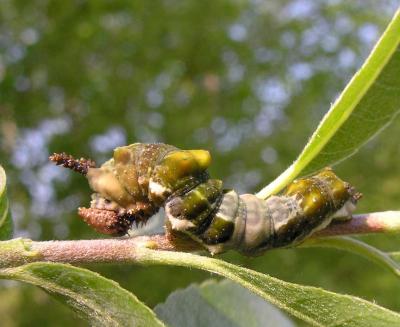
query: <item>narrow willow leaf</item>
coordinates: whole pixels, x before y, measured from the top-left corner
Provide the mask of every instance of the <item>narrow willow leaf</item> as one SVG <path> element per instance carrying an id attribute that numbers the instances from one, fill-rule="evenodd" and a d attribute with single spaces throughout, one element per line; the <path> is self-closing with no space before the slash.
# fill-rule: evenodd
<path id="1" fill-rule="evenodd" d="M 370 260 L 375 263 L 392 272 L 398 277 L 400 277 L 400 263 L 395 261 L 393 257 L 389 254 L 382 251 L 370 245 L 363 242 L 350 237 L 327 237 L 323 238 L 318 238 L 306 240 L 300 247 L 327 247 L 334 248 L 351 252 L 359 255 L 365 258 Z"/>
<path id="2" fill-rule="evenodd" d="M 12 225 L 11 214 L 9 208 L 9 203 L 6 192 L 6 175 L 4 170 L 0 164 L 0 240 L 8 239 L 12 237 Z"/>
<path id="3" fill-rule="evenodd" d="M 266 198 L 270 195 L 278 192 L 301 173 L 308 174 L 325 166 L 334 164 L 355 153 L 359 147 L 390 123 L 400 110 L 400 9 L 395 15 L 388 27 L 361 68 L 353 77 L 342 93 L 322 120 L 302 152 L 294 163 L 275 180 L 256 195 L 262 198 Z"/>
<path id="4" fill-rule="evenodd" d="M 147 264 L 165 264 L 183 266 L 205 270 L 218 274 L 242 285 L 271 303 L 286 311 L 296 317 L 314 326 L 337 326 L 358 327 L 362 326 L 381 327 L 400 326 L 400 314 L 386 309 L 375 304 L 353 296 L 338 294 L 314 287 L 292 284 L 248 269 L 233 265 L 224 261 L 186 253 L 182 253 L 141 249 L 135 254 L 139 262 Z"/>
<path id="5" fill-rule="evenodd" d="M 137 299 L 133 294 L 122 288 L 117 283 L 88 270 L 63 264 L 47 263 L 38 262 L 17 267 L 0 270 L 0 278 L 12 279 L 32 284 L 42 288 L 69 306 L 81 316 L 89 321 L 92 326 L 165 326 L 156 318 L 155 313 Z"/>
<path id="6" fill-rule="evenodd" d="M 260 297 L 235 283 L 225 279 L 225 280 L 218 282 L 214 280 L 209 280 L 200 285 L 192 285 L 185 289 L 174 292 L 167 298 L 166 302 L 156 306 L 154 310 L 160 318 L 170 326 L 179 327 L 184 327 L 188 326 L 197 327 L 203 326 L 214 327 L 247 327 L 268 326 L 295 327 L 294 323 L 274 306 L 265 301 Z"/>

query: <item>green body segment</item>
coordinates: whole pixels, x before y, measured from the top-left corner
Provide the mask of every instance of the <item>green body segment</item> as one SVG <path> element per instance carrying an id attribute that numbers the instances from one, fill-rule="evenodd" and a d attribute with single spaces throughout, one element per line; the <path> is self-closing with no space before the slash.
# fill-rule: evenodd
<path id="1" fill-rule="evenodd" d="M 170 152 L 162 158 L 157 166 L 155 167 L 153 177 L 154 181 L 159 183 L 162 185 L 175 191 L 186 187 L 188 183 L 200 176 L 204 173 L 210 164 L 211 160 L 211 157 L 208 151 L 200 150 L 176 150 Z"/>
<path id="2" fill-rule="evenodd" d="M 280 218 L 275 218 L 274 247 L 280 247 L 299 242 L 316 231 L 325 227 L 330 223 L 333 218 L 334 214 L 345 208 L 343 215 L 340 219 L 351 219 L 351 210 L 354 209 L 356 201 L 358 200 L 358 195 L 349 184 L 339 179 L 330 168 L 325 168 L 317 174 L 309 178 L 296 180 L 289 185 L 283 195 L 287 199 L 289 219 L 283 220 Z M 346 203 L 348 205 L 345 209 Z"/>
<path id="3" fill-rule="evenodd" d="M 337 177 L 330 168 L 326 168 L 311 178 L 296 180 L 288 186 L 284 194 L 287 196 L 294 196 L 301 200 L 301 206 L 305 215 L 309 216 L 328 215 L 339 209 L 351 196 L 351 188 L 349 184 L 344 182 Z"/>
<path id="4" fill-rule="evenodd" d="M 208 230 L 213 221 L 212 217 L 218 209 L 222 198 L 222 182 L 219 180 L 212 179 L 200 184 L 191 190 L 181 195 L 174 197 L 167 202 L 166 209 L 167 216 L 175 229 L 179 230 L 180 229 L 197 237 L 202 238 L 204 233 Z M 187 221 L 187 224 L 177 224 L 175 220 Z"/>
<path id="5" fill-rule="evenodd" d="M 209 215 L 212 211 L 216 209 L 216 205 L 221 197 L 222 187 L 222 182 L 218 180 L 210 180 L 206 182 L 199 185 L 187 193 L 182 197 L 183 203 L 183 211 L 188 220 L 192 220 L 199 229 L 203 222 L 203 217 Z"/>
<path id="6" fill-rule="evenodd" d="M 205 232 L 201 234 L 200 239 L 207 245 L 214 245 L 226 242 L 230 239 L 233 233 L 234 229 L 234 222 L 225 220 L 221 218 L 217 215 L 215 215 L 212 220 L 211 223 Z"/>
<path id="7" fill-rule="evenodd" d="M 175 197 L 167 202 L 166 207 L 166 214 L 171 224 L 172 228 L 178 231 L 187 233 L 195 239 L 205 245 L 213 245 L 225 242 L 231 238 L 234 228 L 234 216 L 238 210 L 234 209 L 229 216 L 222 212 L 224 193 L 222 189 L 222 181 L 211 179 L 194 188 L 185 194 Z M 231 202 L 228 207 L 232 209 Z M 187 222 L 186 224 L 181 222 Z"/>

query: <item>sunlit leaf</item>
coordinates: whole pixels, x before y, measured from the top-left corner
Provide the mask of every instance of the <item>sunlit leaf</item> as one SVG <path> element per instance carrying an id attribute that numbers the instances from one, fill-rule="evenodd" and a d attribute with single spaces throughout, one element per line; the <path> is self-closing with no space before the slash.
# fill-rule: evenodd
<path id="1" fill-rule="evenodd" d="M 276 308 L 258 296 L 244 288 L 228 280 L 218 282 L 214 280 L 210 280 L 200 285 L 192 285 L 185 289 L 173 292 L 167 299 L 165 303 L 157 305 L 154 310 L 163 321 L 174 327 L 198 326 L 219 327 L 227 327 L 270 326 L 291 327 L 295 325 L 281 312 Z"/>
<path id="2" fill-rule="evenodd" d="M 397 12 L 393 19 L 369 56 L 361 68 L 354 76 L 323 119 L 305 147 L 295 162 L 275 180 L 257 194 L 261 198 L 266 198 L 270 195 L 278 192 L 300 174 L 306 174 L 340 161 L 355 153 L 357 149 L 390 123 L 400 110 L 400 30 L 400 11 Z"/>
<path id="3" fill-rule="evenodd" d="M 8 239 L 12 237 L 12 225 L 11 214 L 9 208 L 9 202 L 7 197 L 6 186 L 6 175 L 4 170 L 0 164 L 0 240 Z"/>
<path id="4" fill-rule="evenodd" d="M 122 288 L 117 283 L 88 270 L 63 264 L 47 263 L 40 262 L 28 264 L 22 266 L 0 270 L 0 278 L 12 279 L 39 286 L 69 306 L 81 316 L 89 321 L 91 325 L 96 326 L 163 326 L 152 311 L 135 297 L 133 294 Z"/>
<path id="5" fill-rule="evenodd" d="M 377 327 L 400 326 L 400 314 L 386 309 L 375 304 L 353 296 L 338 294 L 314 287 L 292 284 L 249 269 L 244 268 L 219 260 L 186 253 L 181 253 L 143 249 L 136 257 L 141 262 L 148 264 L 165 264 L 182 266 L 201 269 L 215 273 L 230 279 L 242 285 L 276 306 L 314 326 L 366 326 Z"/>

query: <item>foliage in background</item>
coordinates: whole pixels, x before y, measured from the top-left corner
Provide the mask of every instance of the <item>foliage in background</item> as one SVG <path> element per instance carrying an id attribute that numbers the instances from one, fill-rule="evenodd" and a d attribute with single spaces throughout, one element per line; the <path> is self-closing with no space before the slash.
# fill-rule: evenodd
<path id="1" fill-rule="evenodd" d="M 12 221 L 11 217 L 9 201 L 7 196 L 6 187 L 6 175 L 4 170 L 0 165 L 0 240 L 4 240 L 8 239 L 12 237 Z"/>
<path id="2" fill-rule="evenodd" d="M 303 1 L 285 1 L 273 4 L 233 2 L 156 2 L 151 5 L 121 1 L 111 4 L 100 4 L 96 2 L 56 3 L 6 1 L 1 4 L 0 78 L 1 96 L 0 108 L 1 160 L 7 170 L 17 234 L 40 239 L 98 237 L 76 219 L 75 208 L 89 199 L 86 183 L 45 163 L 49 152 L 62 150 L 78 155 L 90 155 L 101 162 L 116 145 L 138 141 L 163 141 L 182 147 L 199 147 L 211 149 L 214 159 L 212 174 L 225 179 L 229 185 L 241 190 L 254 191 L 273 178 L 291 163 L 331 101 L 355 70 L 394 11 L 395 2 L 365 2 L 314 4 Z M 329 289 L 358 295 L 399 311 L 399 285 L 393 277 L 384 275 L 376 279 L 379 270 L 361 259 L 328 250 L 276 251 L 256 260 L 229 254 L 224 258 L 290 281 L 321 286 Z M 391 158 L 398 157 L 400 149 L 393 136 L 394 126 L 350 161 L 340 166 L 340 173 L 369 197 L 361 203 L 362 210 L 398 209 L 398 184 L 399 168 Z M 93 268 L 118 281 L 152 306 L 161 301 L 175 288 L 203 278 L 208 274 L 165 267 L 147 269 L 136 267 Z M 50 325 L 61 309 L 33 288 L 8 285 L 0 297 L 14 294 L 14 307 L 24 308 L 29 320 L 15 313 L 11 320 L 17 325 L 35 324 Z M 394 237 L 389 241 L 374 237 L 374 242 L 389 249 L 400 239 Z M 50 305 L 55 306 L 53 310 L 37 310 Z M 6 316 L 18 311 L 4 310 Z"/>
<path id="3" fill-rule="evenodd" d="M 399 113 L 400 103 L 398 95 L 398 90 L 400 71 L 400 57 L 398 53 L 400 49 L 400 25 L 399 12 L 397 11 L 387 28 L 362 66 L 355 74 L 335 102 L 321 120 L 317 128 L 294 163 L 275 180 L 256 194 L 263 199 L 278 192 L 300 174 L 309 174 L 328 166 L 336 164 L 356 153 L 360 147 L 390 124 Z"/>

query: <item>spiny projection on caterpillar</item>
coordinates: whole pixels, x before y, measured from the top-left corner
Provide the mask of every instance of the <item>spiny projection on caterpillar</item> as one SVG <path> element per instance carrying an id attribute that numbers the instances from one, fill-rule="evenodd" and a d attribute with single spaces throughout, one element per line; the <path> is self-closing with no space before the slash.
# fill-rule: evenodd
<path id="1" fill-rule="evenodd" d="M 263 200 L 252 194 L 240 194 L 230 189 L 224 189 L 222 181 L 210 178 L 207 169 L 211 162 L 211 156 L 207 150 L 182 150 L 170 145 L 160 143 L 148 144 L 136 143 L 130 145 L 116 148 L 112 158 L 97 168 L 94 161 L 82 158 L 78 160 L 64 153 L 50 156 L 51 161 L 85 175 L 93 192 L 90 208 L 79 208 L 78 212 L 85 222 L 98 232 L 118 236 L 126 234 L 133 224 L 144 223 L 163 206 L 165 210 L 167 229 L 176 233 L 184 233 L 214 254 L 233 249 L 248 255 L 255 255 L 268 249 L 291 246 L 299 243 L 316 231 L 324 228 L 333 220 L 350 220 L 356 204 L 361 195 L 350 184 L 339 179 L 329 167 L 310 177 L 296 180 L 289 184 L 283 193 Z"/>

